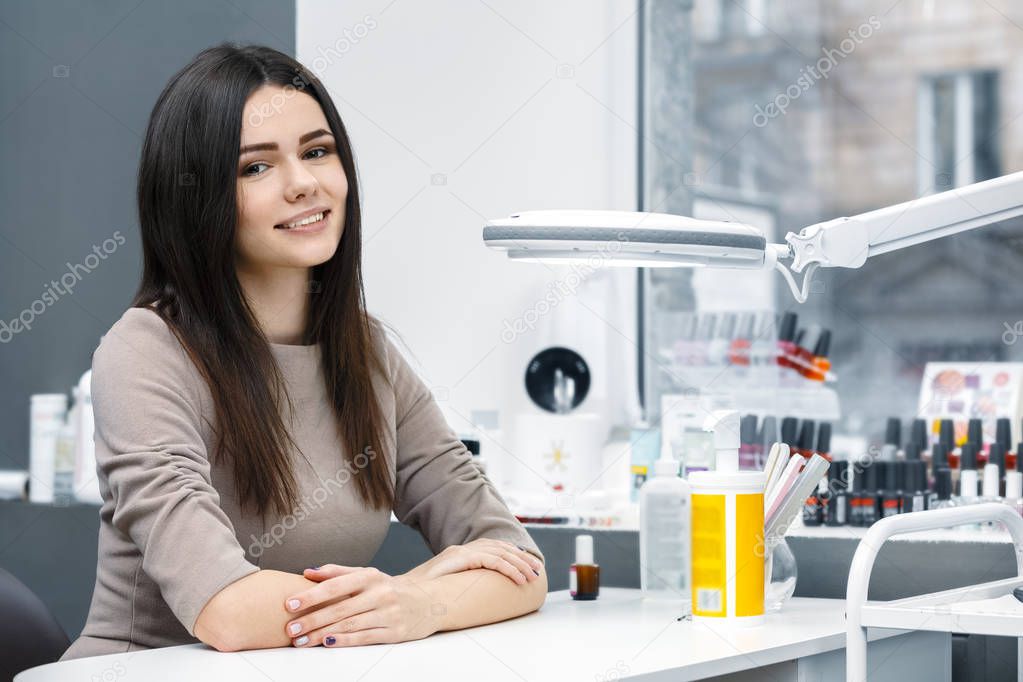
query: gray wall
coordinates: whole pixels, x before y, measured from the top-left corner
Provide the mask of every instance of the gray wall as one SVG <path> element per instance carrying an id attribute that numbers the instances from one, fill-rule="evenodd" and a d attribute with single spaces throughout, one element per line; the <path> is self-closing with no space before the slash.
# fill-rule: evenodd
<path id="1" fill-rule="evenodd" d="M 88 0 L 76 2 L 14 0 L 0 3 L 0 206 L 3 210 L 0 226 L 0 469 L 27 468 L 29 396 L 34 393 L 67 392 L 89 366 L 100 337 L 128 306 L 140 275 L 141 257 L 134 197 L 137 165 L 147 118 L 158 94 L 170 77 L 202 49 L 226 41 L 262 43 L 295 55 L 295 6 L 292 0 L 182 0 L 177 2 Z M 71 292 L 45 295 L 52 279 L 59 282 L 71 267 L 79 277 L 67 276 Z M 11 320 L 24 314 L 32 328 L 12 333 Z"/>

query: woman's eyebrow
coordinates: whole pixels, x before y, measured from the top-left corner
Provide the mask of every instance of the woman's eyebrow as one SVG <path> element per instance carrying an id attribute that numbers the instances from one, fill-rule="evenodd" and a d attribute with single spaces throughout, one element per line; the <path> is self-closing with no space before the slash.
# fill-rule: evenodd
<path id="1" fill-rule="evenodd" d="M 239 155 L 255 151 L 273 151 L 279 148 L 277 143 L 271 142 L 266 143 L 261 143 L 240 147 Z M 331 136 L 332 134 L 329 130 L 323 129 L 317 129 L 317 130 L 301 135 L 298 141 L 299 145 L 303 144 L 309 141 L 322 136 Z"/>

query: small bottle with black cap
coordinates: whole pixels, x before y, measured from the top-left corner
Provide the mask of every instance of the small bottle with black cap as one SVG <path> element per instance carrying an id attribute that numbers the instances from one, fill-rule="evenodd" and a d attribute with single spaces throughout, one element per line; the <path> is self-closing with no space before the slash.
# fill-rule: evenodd
<path id="1" fill-rule="evenodd" d="M 795 417 L 787 416 L 782 419 L 780 430 L 780 441 L 789 446 L 791 450 L 795 450 L 797 446 L 797 436 L 798 422 Z"/>
<path id="2" fill-rule="evenodd" d="M 930 446 L 927 430 L 927 424 L 925 419 L 917 418 L 912 421 L 910 435 L 910 442 L 914 443 L 918 446 L 921 453 L 929 452 Z"/>
<path id="3" fill-rule="evenodd" d="M 919 459 L 908 459 L 904 462 L 899 462 L 905 469 L 906 484 L 903 489 L 901 508 L 902 514 L 927 510 L 928 495 L 926 463 Z M 915 444 L 911 444 L 906 448 L 915 447 Z"/>
<path id="4" fill-rule="evenodd" d="M 828 494 L 826 503 L 825 524 L 829 526 L 843 526 L 849 523 L 849 517 L 848 470 L 849 462 L 844 460 L 838 460 L 833 462 L 828 471 Z"/>
<path id="5" fill-rule="evenodd" d="M 866 467 L 862 469 L 856 477 L 858 492 L 854 494 L 851 503 L 857 526 L 870 527 L 878 518 L 877 495 L 877 486 L 878 466 L 879 462 L 871 461 Z"/>
<path id="6" fill-rule="evenodd" d="M 948 468 L 952 471 L 947 458 L 947 452 L 942 444 L 937 443 L 932 446 L 931 453 L 931 466 L 932 476 L 936 477 L 937 471 L 942 468 Z"/>
<path id="7" fill-rule="evenodd" d="M 876 464 L 879 468 L 879 473 L 882 483 L 877 496 L 879 515 L 881 519 L 901 513 L 902 492 L 899 482 L 899 465 L 904 466 L 904 462 L 884 461 Z"/>
<path id="8" fill-rule="evenodd" d="M 952 496 L 952 484 L 951 471 L 947 466 L 939 468 L 935 472 L 935 488 L 936 498 L 928 509 L 944 509 L 958 506 L 957 501 Z"/>
<path id="9" fill-rule="evenodd" d="M 829 498 L 832 492 L 828 484 L 830 479 L 821 479 L 816 492 L 809 497 L 804 504 L 802 517 L 805 526 L 821 526 L 825 521 Z M 831 462 L 829 451 L 830 447 L 831 427 L 830 423 L 821 423 L 817 431 L 817 442 L 815 447 L 811 447 L 804 454 L 808 457 L 815 453 Z M 810 423 L 811 434 L 802 433 L 800 437 L 801 441 L 812 438 L 812 431 L 813 421 L 804 422 L 804 428 Z"/>
<path id="10" fill-rule="evenodd" d="M 795 452 L 800 455 L 807 458 L 811 457 L 814 452 L 815 421 L 807 419 L 802 422 L 800 429 Z"/>
<path id="11" fill-rule="evenodd" d="M 898 418 L 892 417 L 887 420 L 886 427 L 884 444 L 882 445 L 880 458 L 885 461 L 895 461 L 901 446 L 901 423 Z"/>
<path id="12" fill-rule="evenodd" d="M 960 468 L 959 458 L 959 454 L 956 450 L 954 427 L 954 422 L 950 419 L 942 419 L 939 423 L 939 444 L 943 446 L 947 455 L 950 468 L 954 470 Z"/>
<path id="13" fill-rule="evenodd" d="M 1011 440 L 1011 421 L 1007 418 L 998 418 L 996 421 L 996 433 L 995 442 L 1000 445 L 1003 454 L 1010 452 L 1012 448 Z"/>

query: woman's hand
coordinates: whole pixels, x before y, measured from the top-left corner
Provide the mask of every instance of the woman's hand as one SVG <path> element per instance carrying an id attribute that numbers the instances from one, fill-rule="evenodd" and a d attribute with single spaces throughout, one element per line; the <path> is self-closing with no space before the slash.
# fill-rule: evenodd
<path id="1" fill-rule="evenodd" d="M 440 629 L 441 609 L 433 610 L 430 595 L 407 578 L 390 576 L 374 568 L 341 566 L 330 564 L 314 569 L 306 569 L 303 576 L 320 584 L 287 598 L 284 606 L 290 614 L 313 608 L 317 609 L 288 622 L 285 628 L 295 647 L 323 646 L 333 647 L 400 642 L 425 638 Z"/>
<path id="2" fill-rule="evenodd" d="M 451 545 L 429 560 L 403 575 L 419 580 L 435 578 L 444 575 L 469 570 L 484 568 L 496 571 L 506 576 L 517 584 L 522 585 L 538 579 L 543 568 L 542 562 L 529 552 L 518 546 L 504 541 L 482 538 L 463 545 Z"/>

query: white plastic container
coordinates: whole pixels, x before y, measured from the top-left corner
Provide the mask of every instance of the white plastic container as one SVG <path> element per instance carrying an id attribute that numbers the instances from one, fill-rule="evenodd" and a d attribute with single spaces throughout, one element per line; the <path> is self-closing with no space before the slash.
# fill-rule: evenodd
<path id="1" fill-rule="evenodd" d="M 74 484 L 76 433 L 74 424 L 76 420 L 76 411 L 73 407 L 68 416 L 68 420 L 59 431 L 54 469 L 53 504 L 60 506 L 66 506 L 72 504 L 75 500 L 75 493 Z"/>
<path id="2" fill-rule="evenodd" d="M 689 582 L 690 560 L 690 492 L 688 482 L 678 477 L 678 463 L 672 458 L 660 458 L 654 465 L 654 477 L 646 482 L 640 490 L 640 552 L 641 586 L 645 598 L 676 600 L 685 602 L 685 611 L 688 612 L 691 599 Z"/>
<path id="3" fill-rule="evenodd" d="M 91 370 L 87 370 L 82 376 L 75 391 L 76 437 L 74 471 L 74 486 L 76 499 L 80 502 L 101 504 L 102 500 L 97 473 L 94 438 L 95 425 L 91 394 Z"/>
<path id="4" fill-rule="evenodd" d="M 691 557 L 692 612 L 694 619 L 723 620 L 740 625 L 758 625 L 764 622 L 764 563 L 766 551 L 764 540 L 764 492 L 765 480 L 763 472 L 738 470 L 740 416 L 734 411 L 716 411 L 707 419 L 705 428 L 714 433 L 716 456 L 716 471 L 695 472 L 690 475 L 692 544 Z"/>
<path id="5" fill-rule="evenodd" d="M 64 423 L 67 410 L 67 396 L 63 394 L 37 394 L 30 397 L 30 465 L 29 500 L 35 503 L 53 503 L 54 475 L 58 436 Z"/>

